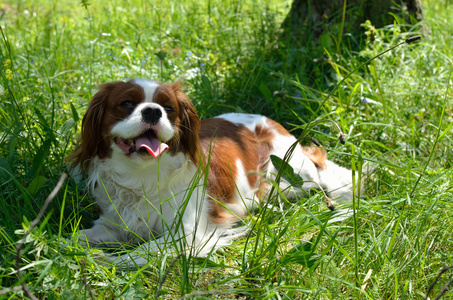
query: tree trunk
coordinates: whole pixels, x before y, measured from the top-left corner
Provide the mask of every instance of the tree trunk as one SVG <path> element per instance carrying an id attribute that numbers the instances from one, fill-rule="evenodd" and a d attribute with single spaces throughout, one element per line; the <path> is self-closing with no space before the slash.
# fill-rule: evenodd
<path id="1" fill-rule="evenodd" d="M 394 23 L 395 19 L 394 15 L 399 17 L 401 21 L 410 24 L 415 23 L 422 20 L 422 11 L 421 0 L 293 0 L 292 6 L 290 11 L 282 25 L 284 32 L 283 38 L 289 38 L 292 44 L 296 43 L 302 45 L 315 41 L 327 30 L 332 34 L 339 33 L 350 33 L 357 34 L 361 28 L 360 24 L 365 23 L 366 20 L 370 20 L 373 25 L 378 28 Z M 344 6 L 346 2 L 346 11 L 344 11 Z M 344 15 L 344 24 L 341 26 Z"/>

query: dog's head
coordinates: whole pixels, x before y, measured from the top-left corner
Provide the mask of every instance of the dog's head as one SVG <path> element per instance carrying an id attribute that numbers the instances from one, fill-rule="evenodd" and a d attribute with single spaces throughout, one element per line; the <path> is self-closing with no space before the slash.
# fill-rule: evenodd
<path id="1" fill-rule="evenodd" d="M 73 166 L 79 165 L 83 170 L 87 169 L 90 160 L 96 157 L 102 159 L 111 157 L 114 151 L 132 160 L 141 160 L 145 161 L 155 159 L 162 155 L 174 155 L 182 152 L 195 163 L 198 163 L 200 150 L 198 134 L 200 122 L 196 112 L 191 102 L 183 92 L 179 81 L 172 84 L 162 84 L 154 81 L 136 79 L 126 82 L 112 82 L 101 85 L 91 101 L 82 122 L 81 141 L 74 153 L 69 158 L 74 160 Z"/>

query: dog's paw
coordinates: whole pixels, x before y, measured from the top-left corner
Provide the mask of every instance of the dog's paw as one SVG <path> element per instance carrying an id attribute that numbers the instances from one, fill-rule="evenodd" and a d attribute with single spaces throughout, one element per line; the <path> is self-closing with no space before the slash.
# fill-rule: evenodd
<path id="1" fill-rule="evenodd" d="M 114 260 L 111 255 L 107 254 L 104 252 L 100 250 L 94 250 L 90 252 L 90 256 L 94 263 L 107 267 L 111 267 L 115 265 Z"/>
<path id="2" fill-rule="evenodd" d="M 133 252 L 130 253 L 126 254 L 124 254 L 119 256 L 111 255 L 108 257 L 109 261 L 119 269 L 125 269 L 129 270 L 133 269 L 137 269 L 145 265 L 150 261 L 144 257 L 143 256 Z"/>

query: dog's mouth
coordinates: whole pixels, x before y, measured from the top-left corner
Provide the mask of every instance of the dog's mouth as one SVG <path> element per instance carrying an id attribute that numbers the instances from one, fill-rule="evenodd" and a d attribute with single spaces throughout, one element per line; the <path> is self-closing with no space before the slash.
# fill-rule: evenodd
<path id="1" fill-rule="evenodd" d="M 135 153 L 142 155 L 149 155 L 155 158 L 162 154 L 163 152 L 169 148 L 169 146 L 163 142 L 159 140 L 159 139 L 154 131 L 150 129 L 146 131 L 142 134 L 134 138 L 127 139 L 119 137 L 115 137 L 114 140 L 119 149 L 123 151 L 124 154 L 129 155 Z"/>

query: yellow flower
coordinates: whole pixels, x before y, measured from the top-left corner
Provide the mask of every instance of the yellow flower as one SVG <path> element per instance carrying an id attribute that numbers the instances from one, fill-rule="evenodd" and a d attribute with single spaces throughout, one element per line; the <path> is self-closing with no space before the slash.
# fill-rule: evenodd
<path id="1" fill-rule="evenodd" d="M 7 69 L 5 73 L 5 76 L 7 80 L 11 80 L 13 77 L 13 71 L 12 73 L 11 69 Z"/>
<path id="2" fill-rule="evenodd" d="M 9 69 L 11 66 L 11 61 L 12 60 L 8 59 L 6 60 L 5 60 L 4 64 L 4 68 L 7 69 Z"/>

